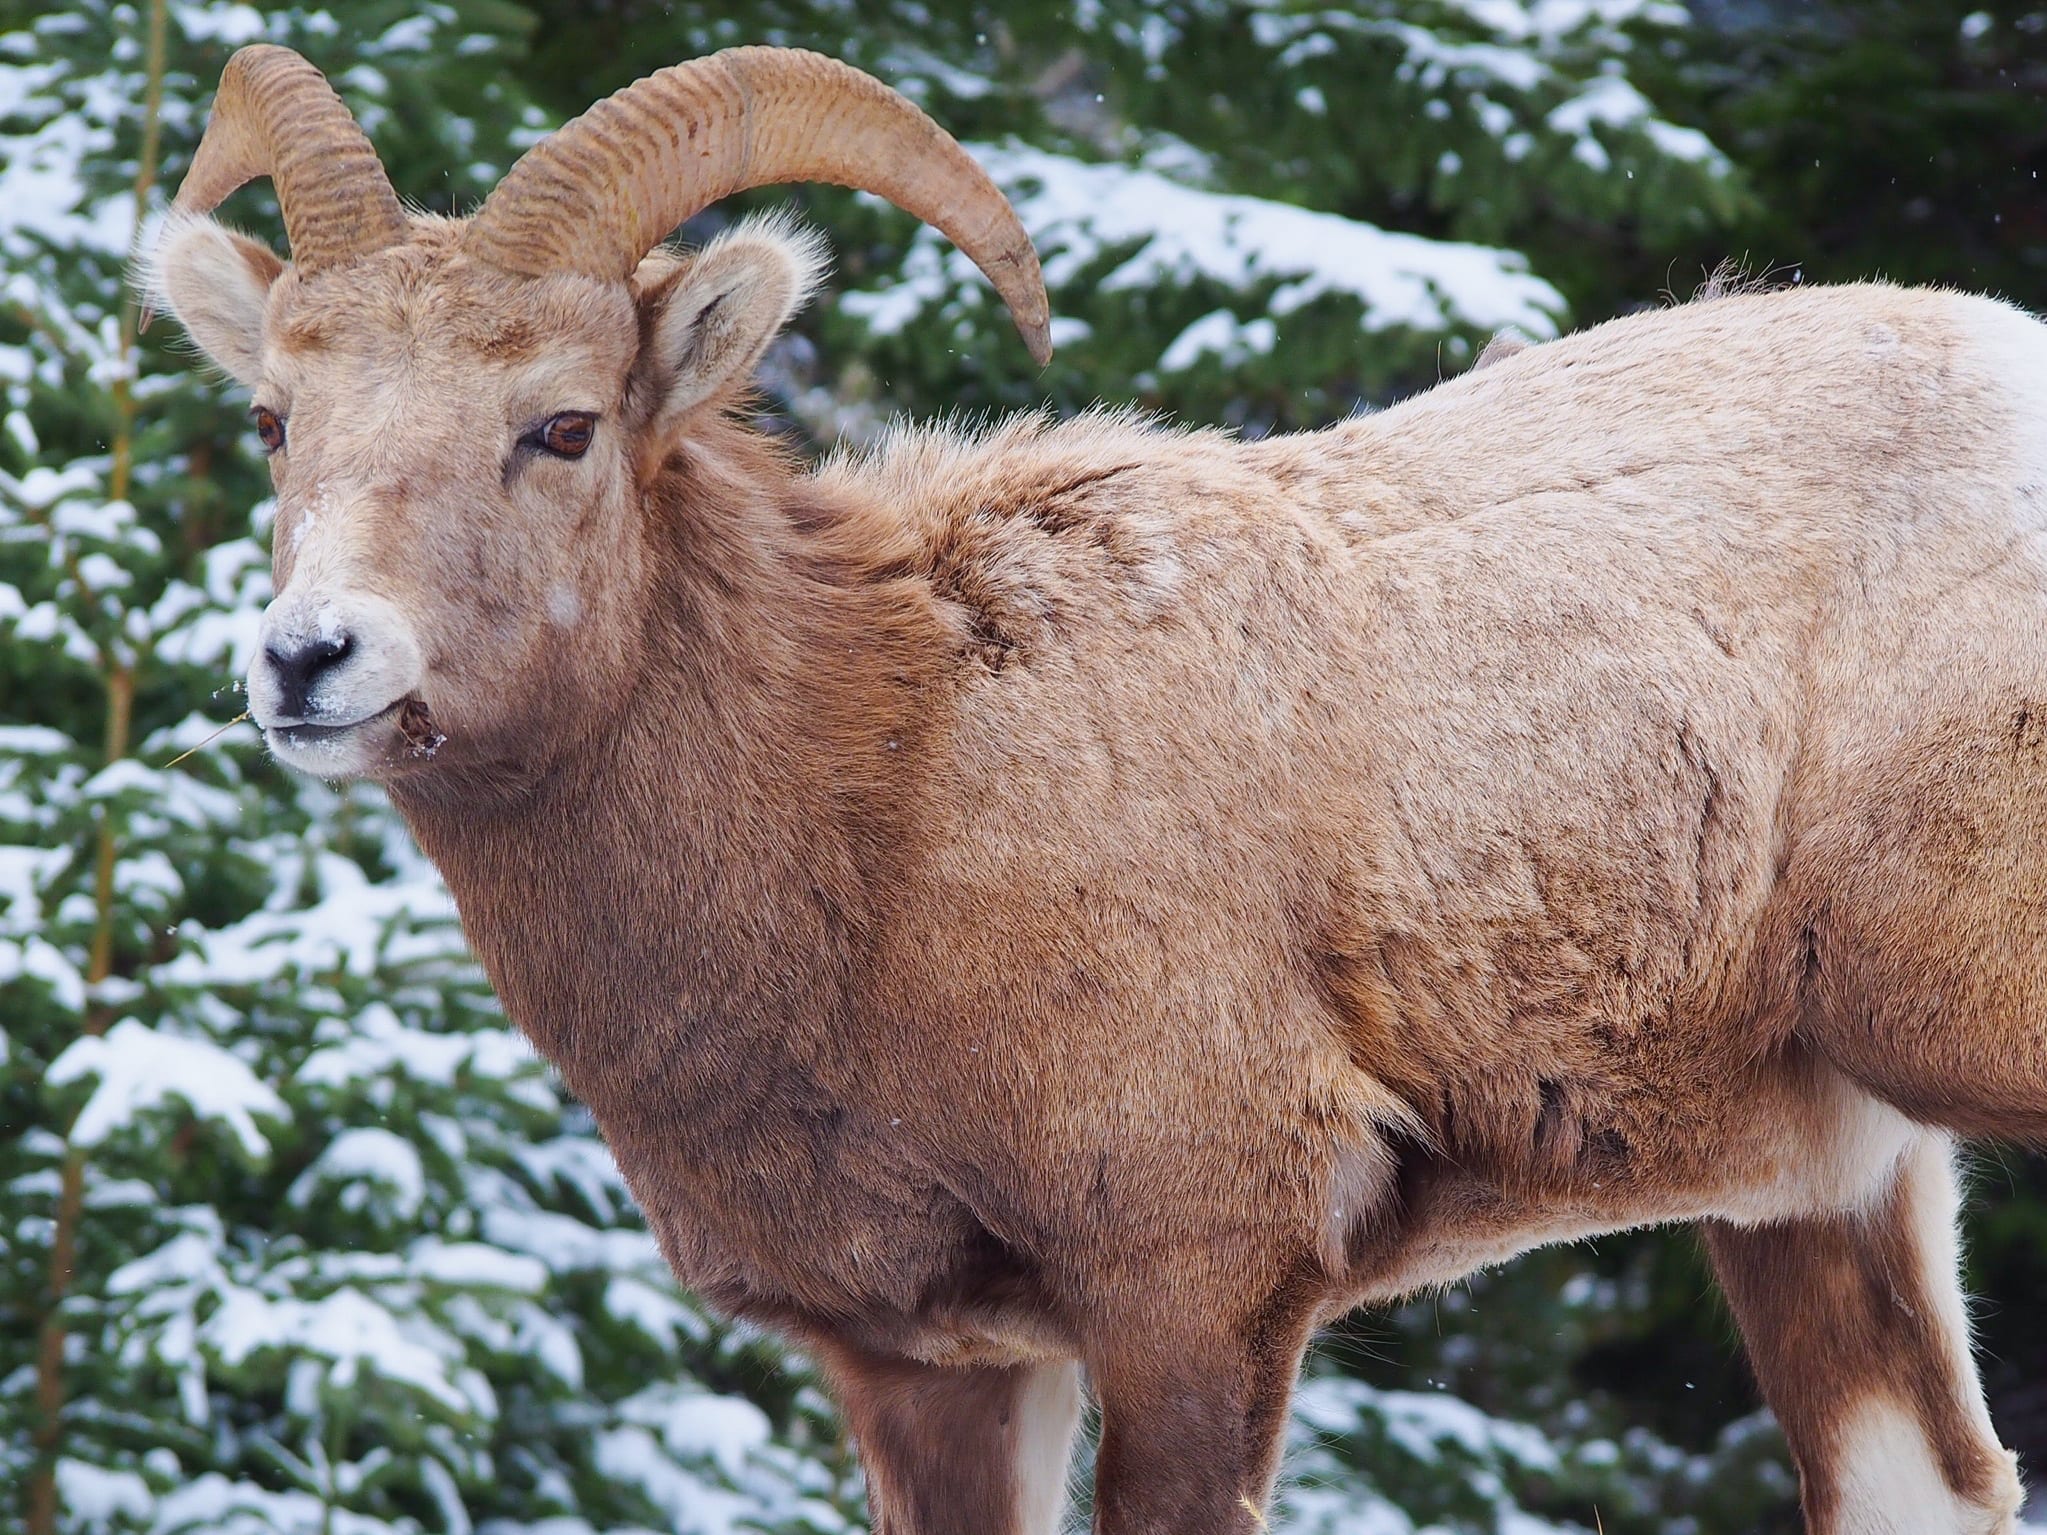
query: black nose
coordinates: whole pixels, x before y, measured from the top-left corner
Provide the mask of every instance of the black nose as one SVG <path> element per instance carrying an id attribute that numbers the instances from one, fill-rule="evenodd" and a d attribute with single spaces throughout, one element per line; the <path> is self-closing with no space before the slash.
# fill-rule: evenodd
<path id="1" fill-rule="evenodd" d="M 304 718 L 308 712 L 308 694 L 321 676 L 338 665 L 350 654 L 353 645 L 352 636 L 344 634 L 336 638 L 316 638 L 301 646 L 288 650 L 266 645 L 265 656 L 272 668 L 281 692 L 280 712 L 296 718 Z"/>

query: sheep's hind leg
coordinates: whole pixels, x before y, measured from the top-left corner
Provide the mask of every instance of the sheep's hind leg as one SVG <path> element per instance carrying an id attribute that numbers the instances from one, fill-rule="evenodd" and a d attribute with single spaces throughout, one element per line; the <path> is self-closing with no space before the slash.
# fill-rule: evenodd
<path id="1" fill-rule="evenodd" d="M 1008 1367 L 944 1367 L 826 1347 L 820 1351 L 861 1459 L 875 1535 L 1056 1535 L 1066 1511 L 1068 1462 L 1081 1407 L 1078 1365 L 1068 1362 Z"/>
<path id="2" fill-rule="evenodd" d="M 1889 1181 L 1861 1208 L 1749 1228 L 1713 1221 L 1704 1230 L 1714 1266 L 1739 1322 L 1756 1375 L 1788 1438 L 1800 1475 L 1804 1513 L 1812 1535 L 2010 1535 L 2021 1497 L 2012 1456 L 1996 1442 L 1970 1352 L 1957 1272 L 1956 1185 L 1947 1138 L 1927 1131 L 1907 1145 Z"/>

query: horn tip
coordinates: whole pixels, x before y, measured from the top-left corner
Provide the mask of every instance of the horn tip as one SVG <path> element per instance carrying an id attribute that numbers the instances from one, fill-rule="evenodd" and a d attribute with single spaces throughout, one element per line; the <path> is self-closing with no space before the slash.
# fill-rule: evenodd
<path id="1" fill-rule="evenodd" d="M 1049 322 L 1017 320 L 1017 329 L 1031 357 L 1041 369 L 1048 365 L 1053 355 Z"/>

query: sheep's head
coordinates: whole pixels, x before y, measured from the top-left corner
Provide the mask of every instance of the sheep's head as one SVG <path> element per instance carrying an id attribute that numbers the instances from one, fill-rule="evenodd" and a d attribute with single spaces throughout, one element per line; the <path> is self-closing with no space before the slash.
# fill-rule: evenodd
<path id="1" fill-rule="evenodd" d="M 524 156 L 471 221 L 405 216 L 366 138 L 316 70 L 289 50 L 254 46 L 230 60 L 208 130 L 145 275 L 149 290 L 221 368 L 247 387 L 277 492 L 273 588 L 249 678 L 250 709 L 280 760 L 322 776 L 394 777 L 445 756 L 486 766 L 527 762 L 530 727 L 621 687 L 642 584 L 644 487 L 707 412 L 721 409 L 818 276 L 818 245 L 778 224 L 743 226 L 691 256 L 651 250 L 670 229 L 713 200 L 754 185 L 817 179 L 874 191 L 946 232 L 993 280 L 1038 359 L 1046 357 L 1047 308 L 1035 255 L 1006 201 L 955 142 L 905 99 L 851 68 L 796 50 L 739 48 L 653 75 L 595 107 Z M 205 216 L 229 191 L 264 173 L 273 178 L 295 260 L 290 264 Z"/>

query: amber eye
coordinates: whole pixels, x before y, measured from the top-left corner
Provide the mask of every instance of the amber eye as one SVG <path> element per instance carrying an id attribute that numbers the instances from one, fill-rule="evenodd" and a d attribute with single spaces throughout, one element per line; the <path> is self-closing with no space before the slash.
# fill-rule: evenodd
<path id="1" fill-rule="evenodd" d="M 257 434 L 266 454 L 273 454 L 283 447 L 286 439 L 285 424 L 282 418 L 266 407 L 256 406 L 251 410 Z"/>
<path id="2" fill-rule="evenodd" d="M 581 458 L 593 440 L 595 416 L 585 412 L 564 412 L 548 420 L 538 434 L 538 444 L 550 454 L 567 459 Z"/>

